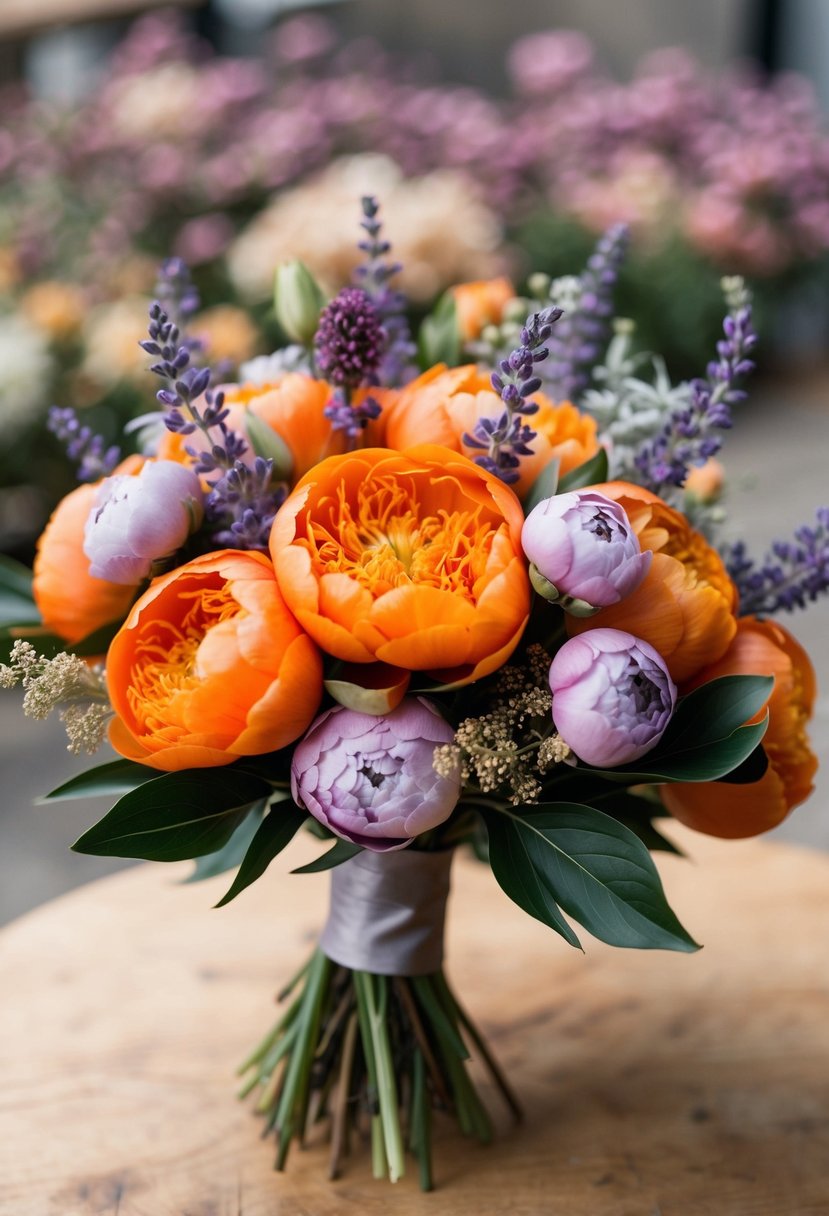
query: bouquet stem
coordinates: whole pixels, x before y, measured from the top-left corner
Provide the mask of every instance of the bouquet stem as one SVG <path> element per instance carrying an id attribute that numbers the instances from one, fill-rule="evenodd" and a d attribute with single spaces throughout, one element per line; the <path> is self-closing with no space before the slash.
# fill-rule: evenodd
<path id="1" fill-rule="evenodd" d="M 515 1119 L 520 1118 L 520 1106 L 477 1028 L 458 1003 L 442 971 L 414 977 L 389 977 L 334 964 L 319 948 L 279 996 L 286 1001 L 299 988 L 280 1019 L 238 1070 L 246 1079 L 240 1098 L 259 1088 L 256 1110 L 265 1117 L 265 1134 L 274 1131 L 277 1144 L 275 1168 L 284 1169 L 292 1142 L 304 1144 L 313 1126 L 327 1122 L 331 1141 L 330 1178 L 337 1178 L 356 1134 L 370 1140 L 373 1176 L 397 1181 L 404 1174 L 407 1149 L 416 1158 L 421 1189 L 432 1189 L 431 1128 L 433 1109 L 445 1111 L 455 1118 L 463 1133 L 486 1144 L 493 1136 L 492 1122 L 467 1069 L 468 1044 L 476 1050 Z"/>

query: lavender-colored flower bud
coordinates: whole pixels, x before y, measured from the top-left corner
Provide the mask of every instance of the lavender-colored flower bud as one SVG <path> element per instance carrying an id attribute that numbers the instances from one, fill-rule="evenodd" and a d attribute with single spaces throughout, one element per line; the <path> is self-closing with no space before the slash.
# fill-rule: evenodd
<path id="1" fill-rule="evenodd" d="M 453 742 L 453 730 L 430 703 L 420 698 L 405 698 L 393 712 L 379 717 L 340 707 L 325 712 L 313 724 L 294 750 L 291 778 L 293 798 L 335 834 L 374 852 L 397 850 L 411 843 L 413 838 L 448 819 L 460 795 L 460 774 L 449 777 L 438 774 L 432 764 L 435 746 Z"/>
<path id="2" fill-rule="evenodd" d="M 626 632 L 607 628 L 596 628 L 566 642 L 557 653 L 550 667 L 549 680 L 553 696 L 552 709 L 553 721 L 562 738 L 582 761 L 592 766 L 610 768 L 637 760 L 656 745 L 670 721 L 676 702 L 677 691 L 661 656 L 647 643 Z"/>
<path id="3" fill-rule="evenodd" d="M 623 508 L 599 492 L 580 490 L 551 497 L 538 504 L 527 517 L 522 532 L 522 547 L 531 564 L 530 576 L 535 588 L 540 594 L 578 616 L 588 616 L 602 608 L 617 603 L 633 592 L 647 575 L 652 559 L 651 551 L 642 552 L 638 539 Z"/>
<path id="4" fill-rule="evenodd" d="M 203 517 L 203 496 L 199 480 L 192 468 L 173 461 L 160 460 L 146 463 L 137 476 L 117 475 L 107 478 L 102 484 L 85 526 L 83 550 L 90 561 L 90 575 L 117 584 L 137 585 L 150 575 L 155 562 L 174 553 L 200 524 Z"/>

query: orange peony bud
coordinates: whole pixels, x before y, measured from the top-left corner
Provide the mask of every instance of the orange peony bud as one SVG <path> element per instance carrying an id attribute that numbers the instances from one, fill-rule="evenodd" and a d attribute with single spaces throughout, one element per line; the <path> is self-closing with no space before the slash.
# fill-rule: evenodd
<path id="1" fill-rule="evenodd" d="M 473 365 L 449 369 L 440 363 L 404 387 L 386 408 L 386 442 L 390 448 L 402 450 L 418 443 L 439 444 L 471 457 L 478 455 L 478 450 L 464 443 L 463 435 L 472 433 L 478 419 L 484 417 L 497 418 L 503 410 L 502 402 L 491 386 L 489 376 Z M 519 496 L 523 496 L 552 459 L 558 459 L 560 474 L 567 473 L 594 455 L 599 447 L 594 419 L 582 414 L 569 402 L 554 404 L 541 392 L 530 398 L 540 409 L 526 421 L 537 434 L 529 445 L 533 454 L 521 459 L 519 480 L 514 487 Z"/>
<path id="2" fill-rule="evenodd" d="M 261 754 L 284 747 L 302 735 L 317 711 L 322 695 L 322 663 L 317 649 L 286 608 L 267 558 L 257 553 L 227 550 L 202 556 L 154 581 L 137 603 L 110 646 L 106 675 L 116 718 L 110 728 L 111 743 L 124 757 L 167 771 L 229 764 L 241 756 Z"/>
<path id="3" fill-rule="evenodd" d="M 665 659 L 672 678 L 680 685 L 693 678 L 701 669 L 723 656 L 736 631 L 735 613 L 737 593 L 719 555 L 682 515 L 647 490 L 624 482 L 612 482 L 590 488 L 617 501 L 625 509 L 643 550 L 653 550 L 654 556 L 649 573 L 635 591 L 619 603 L 605 608 L 591 620 L 566 619 L 570 636 L 596 626 L 625 630 L 650 643 Z"/>
<path id="4" fill-rule="evenodd" d="M 463 340 L 467 343 L 478 338 L 485 327 L 490 324 L 499 324 L 502 319 L 505 306 L 515 295 L 515 288 L 506 276 L 493 279 L 473 281 L 459 284 L 451 289 L 451 294 L 454 300 L 459 329 Z"/>
<path id="5" fill-rule="evenodd" d="M 425 670 L 441 681 L 466 683 L 494 671 L 505 662 L 521 636 L 529 611 L 529 582 L 520 543 L 523 512 L 512 490 L 464 457 L 433 445 L 424 445 L 401 453 L 375 448 L 328 459 L 304 477 L 280 509 L 271 532 L 271 552 L 281 591 L 300 623 L 325 651 L 348 662 L 364 663 L 378 660 L 406 670 Z"/>
<path id="6" fill-rule="evenodd" d="M 124 617 L 135 595 L 135 587 L 112 583 L 89 575 L 90 563 L 83 550 L 85 525 L 98 493 L 99 485 L 83 484 L 70 493 L 58 504 L 38 542 L 34 566 L 33 594 L 46 629 L 73 645 L 105 626 Z M 136 474 L 143 463 L 140 457 L 130 457 L 117 468 L 116 473 Z"/>
<path id="7" fill-rule="evenodd" d="M 763 743 L 770 765 L 761 780 L 747 784 L 710 783 L 665 785 L 662 792 L 663 803 L 678 820 L 698 831 L 728 839 L 755 835 L 777 826 L 795 806 L 803 802 L 811 792 L 818 761 L 810 749 L 806 727 L 812 712 L 816 691 L 814 671 L 805 650 L 781 625 L 770 621 L 747 617 L 738 622 L 736 635 L 722 659 L 696 676 L 693 687 L 717 677 L 736 674 L 774 675 L 774 686 L 766 707 L 769 712 L 769 724 Z"/>

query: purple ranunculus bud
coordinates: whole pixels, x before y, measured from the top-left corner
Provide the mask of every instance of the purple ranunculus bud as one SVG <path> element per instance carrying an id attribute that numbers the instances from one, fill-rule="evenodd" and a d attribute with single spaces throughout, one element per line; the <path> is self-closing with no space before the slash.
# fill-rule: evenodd
<path id="1" fill-rule="evenodd" d="M 203 516 L 203 494 L 198 477 L 191 467 L 169 460 L 147 461 L 136 476 L 114 475 L 103 481 L 85 526 L 83 551 L 90 561 L 90 575 L 117 584 L 137 585 L 150 576 L 154 563 L 174 553 L 200 524 Z"/>
<path id="2" fill-rule="evenodd" d="M 610 768 L 634 761 L 652 749 L 660 739 L 671 718 L 676 703 L 677 691 L 661 656 L 652 646 L 626 632 L 608 628 L 595 628 L 567 641 L 555 656 L 549 671 L 553 721 L 562 738 L 579 758 L 593 767 Z"/>
<path id="3" fill-rule="evenodd" d="M 635 590 L 646 576 L 653 558 L 650 551 L 642 552 L 638 539 L 623 508 L 597 491 L 579 490 L 550 497 L 537 505 L 525 520 L 522 535 L 522 547 L 531 564 L 530 576 L 536 591 L 577 616 L 589 616 L 603 607 L 617 603 Z"/>
<path id="4" fill-rule="evenodd" d="M 335 834 L 374 852 L 402 849 L 416 836 L 442 823 L 452 812 L 460 795 L 460 774 L 446 778 L 433 769 L 434 747 L 454 741 L 453 730 L 432 705 L 420 698 L 405 698 L 393 712 L 379 717 L 340 707 L 323 712 L 294 749 L 291 780 L 293 798 Z"/>

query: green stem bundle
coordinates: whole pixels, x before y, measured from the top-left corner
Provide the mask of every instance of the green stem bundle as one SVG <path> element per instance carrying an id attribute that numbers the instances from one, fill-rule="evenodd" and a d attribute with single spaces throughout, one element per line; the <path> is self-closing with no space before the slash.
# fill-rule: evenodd
<path id="1" fill-rule="evenodd" d="M 314 1124 L 328 1122 L 331 1143 L 330 1178 L 338 1177 L 355 1134 L 369 1138 L 374 1177 L 397 1181 L 404 1172 L 407 1146 L 417 1161 L 421 1189 L 432 1189 L 431 1126 L 433 1108 L 455 1116 L 463 1133 L 486 1144 L 492 1137 L 492 1123 L 468 1071 L 469 1042 L 475 1049 L 515 1118 L 520 1118 L 520 1108 L 502 1073 L 473 1023 L 457 1002 L 442 972 L 410 978 L 378 975 L 337 966 L 318 949 L 280 996 L 284 999 L 300 989 L 278 1022 L 238 1070 L 246 1078 L 240 1098 L 259 1088 L 256 1108 L 277 1140 L 276 1169 L 284 1168 L 292 1142 L 303 1143 Z"/>

